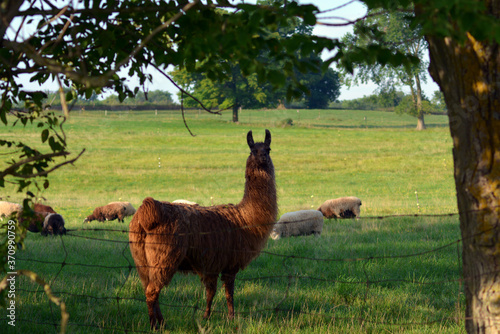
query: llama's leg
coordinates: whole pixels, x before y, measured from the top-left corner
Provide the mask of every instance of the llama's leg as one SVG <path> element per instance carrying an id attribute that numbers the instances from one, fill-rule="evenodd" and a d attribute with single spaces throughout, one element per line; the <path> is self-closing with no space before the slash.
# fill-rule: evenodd
<path id="1" fill-rule="evenodd" d="M 175 273 L 175 270 L 157 270 L 153 272 L 150 271 L 151 275 L 149 280 L 149 284 L 146 289 L 146 301 L 147 303 L 151 329 L 157 329 L 164 324 L 164 319 L 161 312 L 159 302 L 159 296 L 161 289 L 165 286 L 169 284 L 172 278 Z"/>
<path id="2" fill-rule="evenodd" d="M 145 291 L 146 291 L 149 284 L 149 268 L 145 265 L 137 265 L 136 267 L 139 277 L 141 280 L 144 290 Z"/>
<path id="3" fill-rule="evenodd" d="M 206 309 L 203 317 L 206 319 L 210 317 L 211 312 L 211 308 L 214 296 L 215 296 L 217 288 L 217 283 L 218 275 L 206 275 L 201 278 L 204 285 L 205 285 L 206 291 Z"/>
<path id="4" fill-rule="evenodd" d="M 145 292 L 146 292 L 146 300 L 148 309 L 148 313 L 150 321 L 150 327 L 153 331 L 153 329 L 158 329 L 159 326 L 161 326 L 164 320 L 161 313 L 159 309 L 159 301 L 158 301 L 160 290 L 161 292 L 161 287 L 159 287 L 152 282 L 147 288 Z"/>
<path id="5" fill-rule="evenodd" d="M 144 289 L 145 294 L 147 295 L 148 286 L 149 286 L 150 275 L 148 261 L 146 257 L 145 246 L 144 232 L 139 224 L 134 224 L 135 221 L 133 220 L 130 225 L 129 239 L 130 241 L 130 250 L 133 258 L 136 265 L 137 272 L 139 276 Z M 148 304 L 148 311 L 150 308 Z M 151 319 L 151 314 L 150 315 L 150 321 Z"/>
<path id="6" fill-rule="evenodd" d="M 238 272 L 231 272 L 229 273 L 223 273 L 221 277 L 221 279 L 224 283 L 226 297 L 228 309 L 228 318 L 233 320 L 234 316 L 234 305 L 233 301 L 234 289 L 234 285 L 236 274 Z"/>

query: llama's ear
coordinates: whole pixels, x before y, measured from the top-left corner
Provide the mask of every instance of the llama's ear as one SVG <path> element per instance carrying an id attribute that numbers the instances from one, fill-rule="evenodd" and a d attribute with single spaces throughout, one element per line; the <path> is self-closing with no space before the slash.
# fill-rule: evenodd
<path id="1" fill-rule="evenodd" d="M 250 130 L 247 135 L 247 142 L 249 147 L 252 148 L 254 146 L 254 142 L 253 138 L 252 131 Z"/>
<path id="2" fill-rule="evenodd" d="M 267 129 L 264 131 L 266 132 L 265 139 L 265 145 L 270 146 L 271 142 L 271 134 L 269 130 Z"/>

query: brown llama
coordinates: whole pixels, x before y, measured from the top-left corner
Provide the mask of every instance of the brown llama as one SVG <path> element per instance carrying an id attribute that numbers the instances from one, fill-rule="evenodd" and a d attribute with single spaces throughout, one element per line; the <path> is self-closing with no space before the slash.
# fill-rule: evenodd
<path id="1" fill-rule="evenodd" d="M 234 318 L 233 294 L 236 274 L 258 256 L 261 250 L 265 245 L 275 223 L 278 209 L 274 169 L 270 154 L 271 133 L 266 129 L 265 143 L 254 143 L 252 132 L 248 132 L 247 141 L 251 151 L 246 164 L 244 197 L 238 205 L 230 204 L 206 207 L 177 204 L 157 201 L 150 197 L 146 198 L 138 209 L 130 223 L 129 230 L 130 249 L 145 291 L 151 328 L 157 328 L 164 323 L 158 300 L 161 289 L 169 284 L 176 271 L 198 274 L 206 289 L 206 307 L 203 318 L 210 317 L 212 303 L 217 287 L 217 281 L 220 274 L 225 290 L 229 318 Z"/>

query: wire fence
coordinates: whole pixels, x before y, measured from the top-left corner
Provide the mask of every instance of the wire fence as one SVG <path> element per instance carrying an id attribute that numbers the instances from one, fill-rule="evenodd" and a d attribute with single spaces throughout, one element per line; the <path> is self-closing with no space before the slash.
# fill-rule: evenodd
<path id="1" fill-rule="evenodd" d="M 387 241 L 379 251 L 368 239 L 359 256 L 349 256 L 315 252 L 313 248 L 321 243 L 319 238 L 309 237 L 287 238 L 271 242 L 245 271 L 241 271 L 236 278 L 235 299 L 236 316 L 242 318 L 290 319 L 296 317 L 306 317 L 306 321 L 325 323 L 345 323 L 362 329 L 367 326 L 402 329 L 433 325 L 462 327 L 465 320 L 463 286 L 466 279 L 462 273 L 462 239 L 427 240 L 424 232 L 417 246 L 408 245 L 392 248 Z M 129 248 L 128 229 L 92 228 L 67 229 L 67 235 L 40 242 L 46 248 L 38 248 L 27 256 L 20 250 L 16 257 L 17 267 L 34 268 L 48 279 L 54 294 L 66 302 L 70 316 L 68 324 L 73 332 L 149 333 L 147 310 L 144 295 Z M 203 290 L 198 279 L 177 275 L 179 280 L 163 289 L 159 303 L 168 323 L 172 315 L 178 320 L 178 314 L 182 314 L 181 325 L 191 322 L 196 331 L 203 331 L 199 321 L 205 308 Z M 51 328 L 60 330 L 61 320 L 58 307 L 44 301 L 45 290 L 20 278 L 15 289 L 19 302 L 16 319 L 17 328 L 7 328 L 16 332 L 23 327 L 38 328 L 41 333 Z M 398 215 L 363 217 L 356 220 L 326 221 L 324 233 L 332 235 L 347 224 L 356 225 L 379 223 L 388 224 L 402 217 L 418 220 L 451 220 L 453 225 L 459 220 L 456 213 L 429 215 Z M 423 318 L 410 317 L 411 307 L 420 308 L 431 305 L 444 306 L 436 315 L 432 309 L 422 312 Z M 223 319 L 226 313 L 221 296 L 211 316 Z M 361 248 L 353 245 L 345 245 L 340 249 Z M 384 304 L 387 308 L 385 317 L 380 315 Z M 43 254 L 58 254 L 52 259 Z M 409 303 L 408 310 L 403 310 L 405 302 Z M 392 289 L 396 297 L 387 296 Z M 109 258 L 96 259 L 95 254 Z M 280 243 L 286 243 L 286 247 L 280 247 Z M 86 315 L 77 315 L 80 310 Z M 434 303 L 433 298 L 442 300 Z M 374 231 L 381 230 L 379 225 Z M 397 298 L 403 298 L 398 304 Z M 408 230 L 408 224 L 403 229 Z M 210 326 L 210 320 L 205 325 Z"/>

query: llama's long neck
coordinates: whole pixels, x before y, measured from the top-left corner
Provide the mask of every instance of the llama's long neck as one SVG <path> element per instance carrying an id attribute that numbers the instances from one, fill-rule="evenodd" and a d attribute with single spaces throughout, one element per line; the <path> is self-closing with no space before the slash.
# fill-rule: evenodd
<path id="1" fill-rule="evenodd" d="M 245 184 L 245 190 L 243 198 L 239 205 L 240 211 L 245 221 L 248 225 L 249 230 L 260 236 L 265 236 L 269 235 L 277 216 L 278 211 L 276 187 L 274 171 L 274 167 L 270 158 L 267 164 L 263 165 L 259 165 L 249 158 L 245 174 L 246 181 Z"/>

